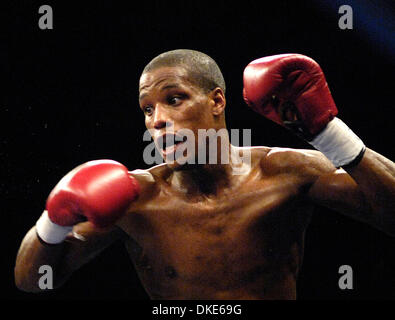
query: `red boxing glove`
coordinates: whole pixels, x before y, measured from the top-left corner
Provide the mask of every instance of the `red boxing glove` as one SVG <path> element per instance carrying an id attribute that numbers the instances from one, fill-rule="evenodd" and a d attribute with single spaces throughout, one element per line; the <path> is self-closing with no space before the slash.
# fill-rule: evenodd
<path id="1" fill-rule="evenodd" d="M 79 166 L 70 172 L 57 184 L 48 197 L 46 205 L 46 210 L 43 215 L 36 224 L 37 232 L 41 239 L 48 243 L 58 243 L 63 241 L 72 226 L 79 222 L 87 220 L 97 227 L 104 227 L 112 225 L 119 218 L 124 214 L 130 203 L 138 197 L 140 190 L 139 185 L 136 179 L 128 174 L 127 168 L 118 162 L 110 160 L 98 160 L 91 161 Z"/>
<path id="2" fill-rule="evenodd" d="M 124 212 L 132 201 L 138 196 L 139 190 L 137 180 L 129 175 L 126 167 L 117 162 L 109 160 L 99 160 L 86 163 L 76 168 L 70 172 L 62 179 L 51 192 L 47 200 L 46 209 L 52 222 L 64 226 L 70 226 L 81 221 L 81 218 L 85 218 L 96 226 L 103 227 L 110 225 L 116 221 Z"/>
<path id="3" fill-rule="evenodd" d="M 332 97 L 324 75 L 319 65 L 311 58 L 298 54 L 282 54 L 262 58 L 253 61 L 244 69 L 244 85 L 243 94 L 245 102 L 256 111 L 271 120 L 290 129 L 309 140 L 323 130 L 326 126 L 337 114 L 337 109 Z"/>
<path id="4" fill-rule="evenodd" d="M 356 166 L 362 158 L 366 149 L 361 139 L 348 128 L 346 124 L 336 117 L 338 112 L 332 97 L 324 75 L 319 65 L 311 58 L 298 54 L 282 54 L 261 58 L 250 63 L 244 70 L 244 86 L 243 93 L 246 103 L 259 113 L 279 124 L 284 126 L 303 138 L 320 151 L 337 167 Z"/>

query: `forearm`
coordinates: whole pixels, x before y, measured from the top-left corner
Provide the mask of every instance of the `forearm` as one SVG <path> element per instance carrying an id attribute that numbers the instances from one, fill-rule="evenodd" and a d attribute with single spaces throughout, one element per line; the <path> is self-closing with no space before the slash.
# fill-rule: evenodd
<path id="1" fill-rule="evenodd" d="M 54 287 L 59 287 L 72 273 L 115 241 L 125 236 L 124 232 L 114 224 L 125 213 L 131 202 L 137 198 L 139 193 L 139 185 L 136 178 L 130 176 L 126 167 L 119 163 L 111 160 L 98 160 L 86 163 L 69 172 L 54 188 L 47 199 L 46 208 L 36 223 L 35 227 L 30 230 L 22 241 L 16 260 L 15 273 L 16 286 L 22 290 L 35 292 L 39 291 L 38 281 L 42 275 L 39 272 L 40 267 L 44 265 L 50 266 L 52 270 Z M 101 187 L 92 188 L 93 184 Z"/>
<path id="2" fill-rule="evenodd" d="M 372 213 L 377 224 L 380 229 L 386 230 L 388 233 L 395 234 L 395 163 L 370 149 L 366 149 L 364 156 L 357 166 L 346 169 L 356 182 L 364 195 L 367 203 L 370 207 Z"/>
<path id="3" fill-rule="evenodd" d="M 15 268 L 15 282 L 17 287 L 23 291 L 36 292 L 41 292 L 38 284 L 39 278 L 44 275 L 39 273 L 39 268 L 44 265 L 50 266 L 53 273 L 53 287 L 56 288 L 62 285 L 72 274 L 76 270 L 89 261 L 117 240 L 125 239 L 127 236 L 120 228 L 115 225 L 104 228 L 97 229 L 89 222 L 85 222 L 74 225 L 72 233 L 68 234 L 65 240 L 56 244 L 46 244 L 37 236 L 36 227 L 34 227 L 27 233 L 22 242 L 19 250 L 17 256 Z"/>
<path id="4" fill-rule="evenodd" d="M 40 266 L 47 265 L 51 267 L 53 272 L 53 283 L 54 287 L 59 287 L 64 281 L 66 274 L 59 269 L 65 249 L 65 242 L 54 245 L 48 245 L 42 242 L 38 237 L 36 233 L 36 227 L 31 228 L 22 241 L 20 248 L 17 254 L 16 262 L 14 272 L 16 286 L 21 290 L 31 292 L 40 292 L 41 290 L 39 286 L 39 279 L 43 275 L 39 273 Z"/>

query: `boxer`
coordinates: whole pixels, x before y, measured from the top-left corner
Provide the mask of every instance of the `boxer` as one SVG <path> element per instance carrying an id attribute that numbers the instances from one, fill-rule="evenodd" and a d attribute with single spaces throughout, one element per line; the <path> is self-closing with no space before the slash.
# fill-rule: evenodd
<path id="1" fill-rule="evenodd" d="M 53 266 L 55 286 L 59 287 L 81 266 L 117 240 L 123 241 L 146 291 L 152 299 L 296 299 L 296 283 L 303 258 L 304 236 L 315 205 L 324 205 L 390 234 L 395 235 L 395 166 L 393 162 L 370 149 L 341 121 L 320 65 L 310 58 L 296 53 L 266 57 L 251 62 L 244 71 L 244 99 L 252 109 L 311 143 L 318 150 L 301 150 L 265 147 L 229 147 L 236 153 L 251 152 L 250 162 L 242 174 L 233 174 L 234 163 L 181 164 L 167 159 L 185 142 L 160 146 L 159 142 L 166 135 L 176 135 L 184 127 L 196 134 L 199 129 L 225 129 L 225 83 L 221 72 L 214 60 L 202 53 L 190 50 L 174 50 L 162 54 L 152 60 L 142 72 L 139 87 L 139 103 L 145 118 L 145 124 L 160 149 L 165 162 L 145 170 L 128 171 L 124 165 L 110 160 L 101 160 L 85 163 L 67 174 L 49 195 L 44 213 L 23 239 L 16 259 L 15 280 L 17 287 L 24 291 L 38 292 L 39 267 L 43 264 Z"/>

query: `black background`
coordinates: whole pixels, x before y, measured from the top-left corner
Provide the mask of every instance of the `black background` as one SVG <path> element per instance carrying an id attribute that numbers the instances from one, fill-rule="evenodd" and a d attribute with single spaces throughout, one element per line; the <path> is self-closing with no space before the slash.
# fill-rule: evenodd
<path id="1" fill-rule="evenodd" d="M 149 1 L 124 3 L 113 1 L 88 2 L 84 1 L 10 1 L 1 3 L 1 44 L 0 59 L 2 68 L 1 115 L 1 182 L 2 255 L 1 292 L 4 299 L 36 300 L 57 299 L 117 299 L 148 300 L 121 243 L 116 243 L 73 275 L 67 284 L 59 290 L 38 294 L 28 294 L 17 290 L 14 284 L 13 268 L 20 241 L 42 212 L 48 193 L 60 178 L 77 165 L 90 160 L 107 158 L 123 162 L 129 169 L 146 168 L 141 154 L 148 143 L 142 140 L 144 129 L 143 116 L 138 107 L 138 79 L 143 68 L 153 57 L 167 50 L 187 48 L 206 52 L 218 62 L 227 82 L 227 120 L 229 128 L 252 128 L 252 144 L 298 148 L 310 148 L 307 144 L 247 108 L 242 99 L 242 75 L 244 67 L 253 59 L 274 54 L 296 52 L 310 56 L 321 64 L 340 112 L 339 116 L 360 136 L 367 146 L 391 159 L 395 158 L 393 138 L 394 40 L 394 8 L 389 1 L 238 1 Z M 299 300 L 328 299 L 395 299 L 395 239 L 325 208 L 317 208 L 306 236 L 305 260 L 300 275 L 298 294 Z M 338 26 L 340 4 L 349 4 L 353 7 L 354 25 L 353 30 L 340 30 Z M 338 289 L 339 266 L 349 264 L 354 270 L 354 290 Z M 54 30 L 40 30 L 38 8 L 45 3 L 53 7 Z"/>

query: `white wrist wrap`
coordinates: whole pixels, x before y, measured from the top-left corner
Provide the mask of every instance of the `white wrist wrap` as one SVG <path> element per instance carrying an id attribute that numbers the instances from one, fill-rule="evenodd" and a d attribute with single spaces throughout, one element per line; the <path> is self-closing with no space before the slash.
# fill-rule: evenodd
<path id="1" fill-rule="evenodd" d="M 358 157 L 365 148 L 365 146 L 361 139 L 342 121 L 336 117 L 331 121 L 329 122 L 326 128 L 311 141 L 309 143 L 324 154 L 334 165 L 336 167 L 344 166 L 348 164 Z"/>
<path id="2" fill-rule="evenodd" d="M 49 218 L 47 210 L 46 209 L 36 223 L 36 231 L 39 237 L 45 242 L 49 244 L 57 244 L 63 242 L 69 232 L 71 232 L 73 227 L 71 226 L 61 226 L 54 223 Z"/>

